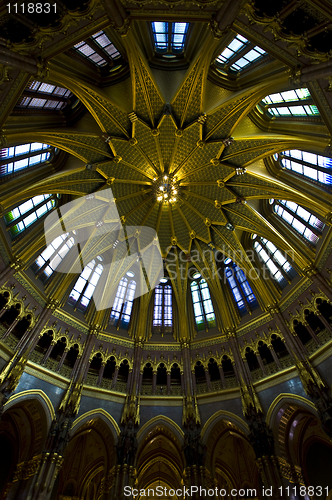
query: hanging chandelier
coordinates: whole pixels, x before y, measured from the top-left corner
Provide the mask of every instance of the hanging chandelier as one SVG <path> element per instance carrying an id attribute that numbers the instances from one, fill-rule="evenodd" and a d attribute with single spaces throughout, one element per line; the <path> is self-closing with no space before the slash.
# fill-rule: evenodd
<path id="1" fill-rule="evenodd" d="M 154 189 L 157 201 L 161 203 L 173 203 L 177 201 L 178 189 L 178 183 L 177 178 L 167 174 L 163 174 L 162 176 L 153 179 L 154 183 Z"/>

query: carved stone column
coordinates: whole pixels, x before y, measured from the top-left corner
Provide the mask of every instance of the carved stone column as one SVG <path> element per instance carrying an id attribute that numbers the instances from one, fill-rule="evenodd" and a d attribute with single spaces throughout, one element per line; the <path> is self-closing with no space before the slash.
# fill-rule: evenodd
<path id="1" fill-rule="evenodd" d="M 100 369 L 98 375 L 97 385 L 100 386 L 102 381 L 102 379 L 104 372 L 106 364 L 106 361 L 102 361 Z"/>
<path id="2" fill-rule="evenodd" d="M 155 370 L 153 370 L 152 388 L 152 394 L 156 394 L 157 377 L 157 371 Z"/>
<path id="3" fill-rule="evenodd" d="M 257 360 L 260 367 L 262 371 L 264 376 L 266 376 L 267 375 L 265 366 L 261 358 L 261 356 L 258 350 L 255 354 L 256 354 Z"/>
<path id="4" fill-rule="evenodd" d="M 50 345 L 46 352 L 41 361 L 41 364 L 46 364 L 47 361 L 53 349 L 55 344 L 56 344 L 56 340 L 52 340 Z"/>
<path id="5" fill-rule="evenodd" d="M 113 375 L 111 387 L 112 388 L 114 389 L 116 386 L 119 369 L 119 366 L 117 365 L 116 364 L 115 369 Z"/>
<path id="6" fill-rule="evenodd" d="M 221 384 L 222 388 L 226 388 L 226 381 L 223 369 L 222 364 L 219 364 L 218 367 L 220 376 Z"/>
<path id="7" fill-rule="evenodd" d="M 171 371 L 169 370 L 168 369 L 166 373 L 167 375 L 167 395 L 170 395 L 171 393 Z"/>
<path id="8" fill-rule="evenodd" d="M 212 388 L 211 383 L 210 376 L 208 368 L 205 368 L 205 376 L 208 392 L 211 392 Z"/>
<path id="9" fill-rule="evenodd" d="M 282 369 L 282 367 L 279 359 L 276 352 L 275 351 L 272 344 L 269 344 L 268 347 L 272 355 L 275 362 L 279 369 Z"/>

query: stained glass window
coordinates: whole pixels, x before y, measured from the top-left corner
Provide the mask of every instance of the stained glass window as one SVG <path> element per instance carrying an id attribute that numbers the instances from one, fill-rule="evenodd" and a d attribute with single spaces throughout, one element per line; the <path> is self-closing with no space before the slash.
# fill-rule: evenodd
<path id="1" fill-rule="evenodd" d="M 172 299 L 172 288 L 167 279 L 163 278 L 155 289 L 154 301 L 153 320 L 153 330 L 155 333 L 159 333 L 163 334 L 172 333 L 173 329 Z"/>
<path id="2" fill-rule="evenodd" d="M 37 164 L 42 163 L 50 158 L 52 149 L 50 145 L 39 143 L 29 143 L 5 148 L 0 150 L 0 176 L 10 174 Z"/>
<path id="3" fill-rule="evenodd" d="M 277 117 L 284 116 L 312 116 L 319 115 L 319 110 L 315 105 L 308 89 L 306 88 L 300 88 L 298 89 L 285 91 L 267 96 L 263 99 L 263 103 L 267 106 L 268 112 L 272 115 Z"/>
<path id="4" fill-rule="evenodd" d="M 244 37 L 238 33 L 231 42 L 216 59 L 216 62 L 221 64 L 231 70 L 237 72 L 239 72 L 265 55 L 266 53 L 263 49 L 258 46 L 255 46 Z"/>
<path id="5" fill-rule="evenodd" d="M 115 63 L 113 61 L 120 58 L 121 54 L 115 46 L 104 32 L 105 31 L 99 31 L 86 40 L 78 43 L 73 47 L 74 50 L 97 66 L 101 67 L 110 64 L 111 66 Z"/>
<path id="6" fill-rule="evenodd" d="M 11 235 L 13 237 L 20 233 L 55 207 L 56 203 L 55 198 L 50 194 L 36 196 L 26 201 L 4 215 L 4 219 Z"/>
<path id="7" fill-rule="evenodd" d="M 117 328 L 128 329 L 129 324 L 133 305 L 133 301 L 135 296 L 136 282 L 133 278 L 134 278 L 134 274 L 130 271 L 121 280 L 118 287 L 112 309 L 110 315 L 110 324 L 116 326 Z"/>
<path id="8" fill-rule="evenodd" d="M 256 298 L 248 281 L 242 269 L 228 258 L 226 258 L 224 262 L 225 266 L 225 274 L 229 285 L 238 308 L 241 315 L 246 315 L 244 314 L 249 313 L 254 309 L 258 307 L 258 303 Z"/>
<path id="9" fill-rule="evenodd" d="M 192 281 L 191 285 L 191 291 L 193 303 L 195 319 L 196 322 L 197 330 L 201 330 L 211 328 L 216 326 L 216 321 L 212 302 L 207 282 L 201 277 L 199 273 L 195 273 L 193 277 L 197 279 Z"/>
<path id="10" fill-rule="evenodd" d="M 284 168 L 322 184 L 328 185 L 332 185 L 332 159 L 327 157 L 304 151 L 298 150 L 291 150 L 287 151 L 284 151 L 276 155 L 276 158 Z"/>
<path id="11" fill-rule="evenodd" d="M 326 225 L 314 215 L 299 205 L 292 201 L 280 200 L 270 200 L 271 205 L 272 204 L 274 213 L 278 215 L 283 220 L 298 233 L 311 243 L 316 245 L 320 237 L 325 226 Z"/>
<path id="12" fill-rule="evenodd" d="M 179 53 L 183 52 L 185 44 L 187 31 L 188 31 L 189 23 L 172 22 L 152 22 L 151 24 L 154 38 L 155 48 L 157 52 Z"/>
<path id="13" fill-rule="evenodd" d="M 260 259 L 264 262 L 273 278 L 277 281 L 281 288 L 283 288 L 295 277 L 297 273 L 288 261 L 284 255 L 273 243 L 266 239 L 256 235 L 254 239 L 254 247 Z"/>
<path id="14" fill-rule="evenodd" d="M 102 257 L 98 256 L 97 258 L 93 260 L 86 266 L 77 280 L 69 296 L 68 303 L 78 310 L 84 312 L 89 304 L 92 296 L 96 287 L 103 270 L 102 261 Z"/>

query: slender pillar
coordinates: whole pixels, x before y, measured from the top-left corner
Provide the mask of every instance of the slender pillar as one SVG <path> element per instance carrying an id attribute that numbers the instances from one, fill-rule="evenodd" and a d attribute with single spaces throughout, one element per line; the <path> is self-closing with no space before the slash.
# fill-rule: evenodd
<path id="1" fill-rule="evenodd" d="M 18 318 L 13 321 L 13 322 L 6 331 L 1 338 L 4 339 L 8 337 L 16 326 L 20 320 L 19 318 Z"/>
<path id="2" fill-rule="evenodd" d="M 267 375 L 265 366 L 261 358 L 261 356 L 258 350 L 256 353 L 255 353 L 260 367 L 262 371 L 264 376 L 266 376 Z"/>
<path id="3" fill-rule="evenodd" d="M 282 369 L 282 367 L 279 359 L 276 352 L 275 351 L 272 344 L 269 344 L 268 347 L 273 357 L 275 362 L 279 369 Z"/>
<path id="4" fill-rule="evenodd" d="M 218 366 L 220 377 L 222 388 L 226 388 L 226 381 L 223 369 L 222 364 L 218 365 Z"/>
<path id="5" fill-rule="evenodd" d="M 69 349 L 69 348 L 66 347 L 62 355 L 56 370 L 58 372 L 60 371 L 63 365 L 65 359 L 68 353 Z"/>
<path id="6" fill-rule="evenodd" d="M 55 340 L 52 340 L 50 345 L 46 352 L 41 361 L 41 364 L 46 364 L 47 361 L 51 353 L 56 342 Z"/>
<path id="7" fill-rule="evenodd" d="M 332 326 L 326 319 L 323 315 L 323 314 L 320 313 L 318 316 L 320 320 L 328 331 L 332 331 Z"/>
<path id="8" fill-rule="evenodd" d="M 206 381 L 208 392 L 211 392 L 212 388 L 211 383 L 210 376 L 208 368 L 205 368 L 205 375 Z"/>
<path id="9" fill-rule="evenodd" d="M 156 394 L 156 390 L 157 378 L 157 371 L 155 370 L 153 370 L 153 374 L 152 387 L 152 394 Z"/>
<path id="10" fill-rule="evenodd" d="M 171 371 L 168 370 L 167 373 L 167 395 L 170 395 L 171 393 Z"/>
<path id="11" fill-rule="evenodd" d="M 101 384 L 102 379 L 104 372 L 106 364 L 106 361 L 102 361 L 100 369 L 98 374 L 97 385 L 100 386 Z"/>
<path id="12" fill-rule="evenodd" d="M 321 345 L 321 342 L 312 328 L 307 321 L 304 325 L 305 326 L 311 336 L 317 345 Z"/>
<path id="13" fill-rule="evenodd" d="M 116 386 L 119 369 L 119 366 L 117 365 L 116 364 L 115 369 L 113 376 L 111 387 L 112 388 L 114 389 Z"/>

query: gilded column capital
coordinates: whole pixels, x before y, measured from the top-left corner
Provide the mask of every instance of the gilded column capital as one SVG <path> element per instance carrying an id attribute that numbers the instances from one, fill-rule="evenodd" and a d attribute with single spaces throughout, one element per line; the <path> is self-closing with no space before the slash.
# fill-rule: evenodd
<path id="1" fill-rule="evenodd" d="M 52 309 L 50 310 L 55 311 L 60 305 L 60 301 L 56 299 L 52 298 L 51 298 L 47 304 L 46 307 L 48 309 Z"/>
<path id="2" fill-rule="evenodd" d="M 225 330 L 226 337 L 228 338 L 232 337 L 236 338 L 236 330 L 235 328 L 227 327 Z"/>

